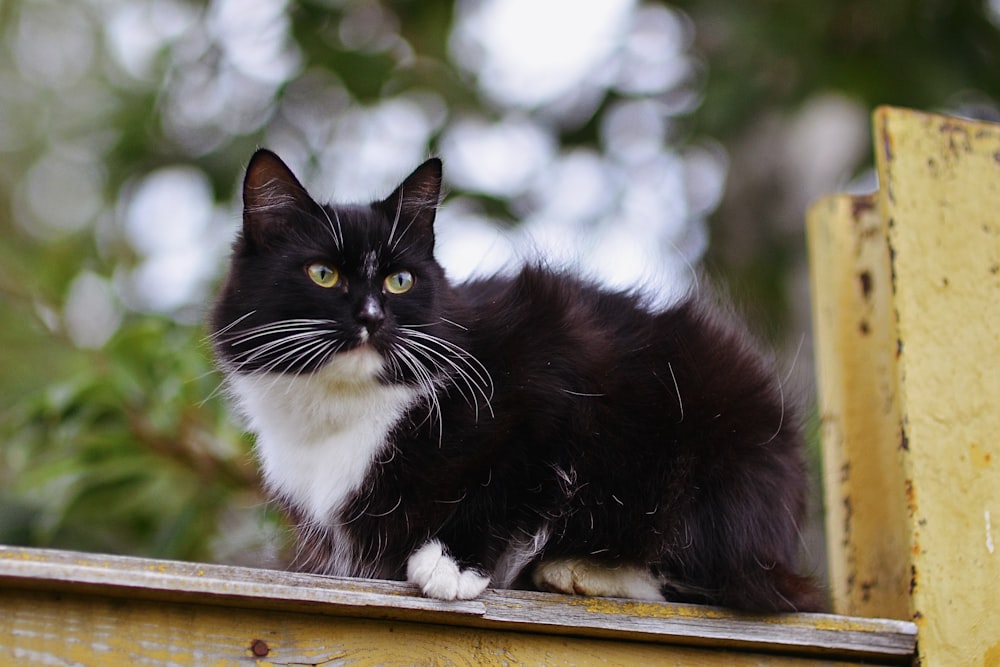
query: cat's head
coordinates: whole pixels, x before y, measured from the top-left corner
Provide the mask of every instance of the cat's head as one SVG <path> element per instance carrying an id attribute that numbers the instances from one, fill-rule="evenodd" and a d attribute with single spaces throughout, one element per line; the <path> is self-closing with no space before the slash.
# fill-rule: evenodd
<path id="1" fill-rule="evenodd" d="M 286 165 L 273 153 L 261 149 L 251 158 L 243 185 L 243 227 L 234 245 L 230 270 L 211 317 L 215 352 L 224 371 L 231 373 L 310 373 L 345 355 L 375 353 L 397 372 L 412 365 L 413 349 L 441 326 L 441 308 L 448 289 L 443 270 L 434 258 L 434 221 L 441 187 L 441 162 L 432 158 L 418 167 L 386 199 L 363 205 L 322 205 L 313 200 Z"/>

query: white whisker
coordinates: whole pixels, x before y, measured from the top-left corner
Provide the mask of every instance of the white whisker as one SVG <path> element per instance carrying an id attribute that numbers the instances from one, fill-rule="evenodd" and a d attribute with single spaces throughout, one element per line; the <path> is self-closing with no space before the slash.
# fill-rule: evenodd
<path id="1" fill-rule="evenodd" d="M 401 506 L 402 502 L 402 497 L 400 496 L 398 501 L 392 508 L 385 512 L 381 513 L 374 513 L 366 512 L 367 515 L 373 517 L 383 517 L 387 516 L 393 512 Z"/>
<path id="2" fill-rule="evenodd" d="M 465 374 L 457 365 L 457 364 L 439 352 L 419 343 L 410 340 L 405 343 L 418 351 L 424 352 L 427 355 L 434 355 L 427 357 L 427 361 L 435 366 L 436 370 L 444 375 L 448 375 L 448 369 L 443 365 L 446 364 L 453 370 L 457 377 L 461 379 L 470 392 L 470 394 L 466 394 L 461 385 L 455 384 L 456 388 L 466 401 L 472 406 L 476 407 L 478 416 L 478 403 L 475 399 L 474 391 L 471 382 Z"/>
<path id="3" fill-rule="evenodd" d="M 337 340 L 342 331 L 335 320 L 297 318 L 262 324 L 233 332 L 232 325 L 216 334 L 216 345 L 230 348 L 228 355 L 220 355 L 220 363 L 227 373 L 239 373 L 246 376 L 256 376 L 253 384 L 260 384 L 269 376 L 272 388 L 282 374 L 293 373 L 296 378 L 310 370 L 322 367 L 345 345 Z M 234 325 L 245 320 L 249 314 L 240 318 Z"/>
<path id="4" fill-rule="evenodd" d="M 339 217 L 335 209 L 333 211 L 336 222 L 336 226 L 334 223 L 326 209 L 324 207 L 320 207 L 320 211 L 323 213 L 334 241 L 334 243 L 339 251 L 343 252 L 343 232 Z"/>
<path id="5" fill-rule="evenodd" d="M 243 365 L 282 350 L 298 342 L 323 336 L 327 332 L 319 331 L 308 331 L 294 333 L 262 344 L 239 353 L 233 356 L 233 361 L 238 361 Z"/>
<path id="6" fill-rule="evenodd" d="M 400 186 L 400 194 L 395 214 L 386 244 L 391 250 L 395 250 L 395 244 L 393 241 L 401 214 L 403 199 L 403 195 L 402 186 Z"/>
<path id="7" fill-rule="evenodd" d="M 438 388 L 433 376 L 427 368 L 423 366 L 412 352 L 399 345 L 392 348 L 392 355 L 412 373 L 428 402 L 428 414 L 424 421 L 430 421 L 432 427 L 436 420 L 438 428 L 439 446 L 443 437 L 443 422 L 441 409 L 438 396 Z"/>
<path id="8" fill-rule="evenodd" d="M 459 381 L 452 384 L 475 410 L 478 420 L 479 401 L 474 397 L 477 393 L 481 395 L 489 412 L 493 416 L 492 404 L 493 388 L 492 378 L 486 369 L 475 357 L 459 346 L 446 340 L 421 331 L 417 331 L 404 327 L 400 330 L 405 334 L 401 338 L 401 342 L 417 351 L 423 353 L 427 360 L 443 371 L 451 370 L 446 374 Z"/>
<path id="9" fill-rule="evenodd" d="M 406 235 L 409 231 L 412 226 L 417 220 L 417 216 L 415 214 L 400 235 L 390 247 L 390 251 L 395 252 L 399 243 Z"/>
<path id="10" fill-rule="evenodd" d="M 787 374 L 783 377 L 777 376 L 777 386 L 779 394 L 780 404 L 780 412 L 778 425 L 774 433 L 765 441 L 759 445 L 766 445 L 774 441 L 780 433 L 783 427 L 785 415 L 785 400 L 783 387 L 789 380 L 796 364 L 804 342 L 804 333 L 800 338 L 796 351 Z"/>
<path id="11" fill-rule="evenodd" d="M 474 374 L 481 384 L 481 388 L 487 401 L 492 400 L 493 390 L 493 384 L 491 375 L 484 365 L 474 356 L 463 348 L 445 339 L 421 331 L 417 331 L 405 326 L 400 329 L 408 335 L 442 347 L 457 360 L 462 362 L 470 372 Z"/>
<path id="12" fill-rule="evenodd" d="M 220 342 L 232 345 L 240 345 L 247 341 L 272 334 L 293 331 L 303 331 L 314 330 L 320 326 L 336 325 L 334 320 L 314 319 L 297 319 L 295 320 L 284 320 L 248 328 L 238 333 L 224 338 L 220 337 Z"/>
<path id="13" fill-rule="evenodd" d="M 252 310 L 239 317 L 232 322 L 217 331 L 212 333 L 207 336 L 208 340 L 214 340 L 227 332 L 239 324 L 246 319 L 254 315 L 258 311 Z"/>
<path id="14" fill-rule="evenodd" d="M 677 380 L 672 367 L 672 363 L 668 362 L 668 369 L 670 372 L 673 382 L 679 405 L 680 415 L 678 423 L 683 422 L 684 418 L 684 410 L 683 403 Z"/>

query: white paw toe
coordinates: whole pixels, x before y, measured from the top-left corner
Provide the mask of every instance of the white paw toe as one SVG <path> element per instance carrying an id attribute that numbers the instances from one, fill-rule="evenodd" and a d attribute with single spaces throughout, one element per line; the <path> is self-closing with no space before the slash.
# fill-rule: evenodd
<path id="1" fill-rule="evenodd" d="M 456 597 L 463 600 L 472 599 L 479 596 L 486 589 L 490 582 L 490 578 L 475 571 L 471 570 L 465 570 L 460 573 L 459 577 Z"/>
<path id="2" fill-rule="evenodd" d="M 471 599 L 481 594 L 489 584 L 489 578 L 472 570 L 462 570 L 458 565 L 444 550 L 440 542 L 432 540 L 413 553 L 409 559 L 407 569 L 407 580 L 418 585 L 425 596 L 442 600 Z"/>

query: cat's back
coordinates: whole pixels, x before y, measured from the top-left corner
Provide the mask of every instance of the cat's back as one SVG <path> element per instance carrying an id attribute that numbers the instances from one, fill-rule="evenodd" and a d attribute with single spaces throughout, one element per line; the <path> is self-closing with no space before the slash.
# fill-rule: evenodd
<path id="1" fill-rule="evenodd" d="M 465 308 L 463 320 L 472 354 L 490 370 L 499 392 L 498 401 L 514 400 L 503 395 L 503 388 L 513 388 L 518 394 L 517 405 L 542 402 L 556 409 L 571 409 L 564 403 L 584 397 L 601 397 L 605 406 L 626 402 L 638 386 L 649 382 L 650 375 L 642 373 L 643 368 L 657 363 L 655 348 L 662 327 L 658 320 L 662 314 L 650 311 L 638 295 L 604 288 L 572 272 L 556 271 L 543 266 L 529 265 L 512 275 L 471 281 L 457 287 L 456 293 Z"/>
<path id="2" fill-rule="evenodd" d="M 697 433 L 699 442 L 708 444 L 707 432 L 744 433 L 733 442 L 756 443 L 789 437 L 787 446 L 794 447 L 793 420 L 776 371 L 741 321 L 706 287 L 663 308 L 653 309 L 639 293 L 610 290 L 574 274 L 531 265 L 510 276 L 471 281 L 456 288 L 467 310 L 466 323 L 474 354 L 490 369 L 499 388 L 513 388 L 521 395 L 518 406 L 536 399 L 563 410 L 604 408 L 618 422 L 632 423 L 640 432 L 660 433 L 665 422 L 675 434 Z"/>
<path id="3" fill-rule="evenodd" d="M 555 270 L 538 264 L 528 264 L 513 274 L 472 280 L 458 285 L 455 290 L 474 326 L 484 327 L 499 332 L 528 328 L 550 336 L 599 328 L 632 329 L 639 323 L 652 324 L 654 317 L 637 294 L 607 289 L 573 271 Z"/>

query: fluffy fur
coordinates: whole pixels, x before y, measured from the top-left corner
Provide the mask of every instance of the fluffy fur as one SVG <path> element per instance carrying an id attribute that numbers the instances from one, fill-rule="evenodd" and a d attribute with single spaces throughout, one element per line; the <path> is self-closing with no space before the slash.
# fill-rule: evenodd
<path id="1" fill-rule="evenodd" d="M 387 199 L 366 205 L 323 206 L 313 201 L 277 155 L 261 150 L 251 160 L 244 184 L 244 225 L 233 249 L 232 266 L 212 314 L 214 348 L 233 395 L 254 433 L 266 487 L 297 527 L 297 568 L 324 574 L 409 579 L 430 596 L 446 599 L 475 597 L 487 586 L 533 586 L 562 592 L 708 603 L 755 611 L 816 610 L 822 605 L 820 591 L 794 567 L 806 488 L 800 436 L 776 375 L 737 324 L 694 296 L 665 311 L 650 311 L 635 295 L 606 291 L 571 274 L 528 265 L 515 275 L 451 285 L 433 256 L 435 218 L 442 168 L 435 158 L 421 165 Z M 309 275 L 317 261 L 337 276 L 325 288 Z"/>

